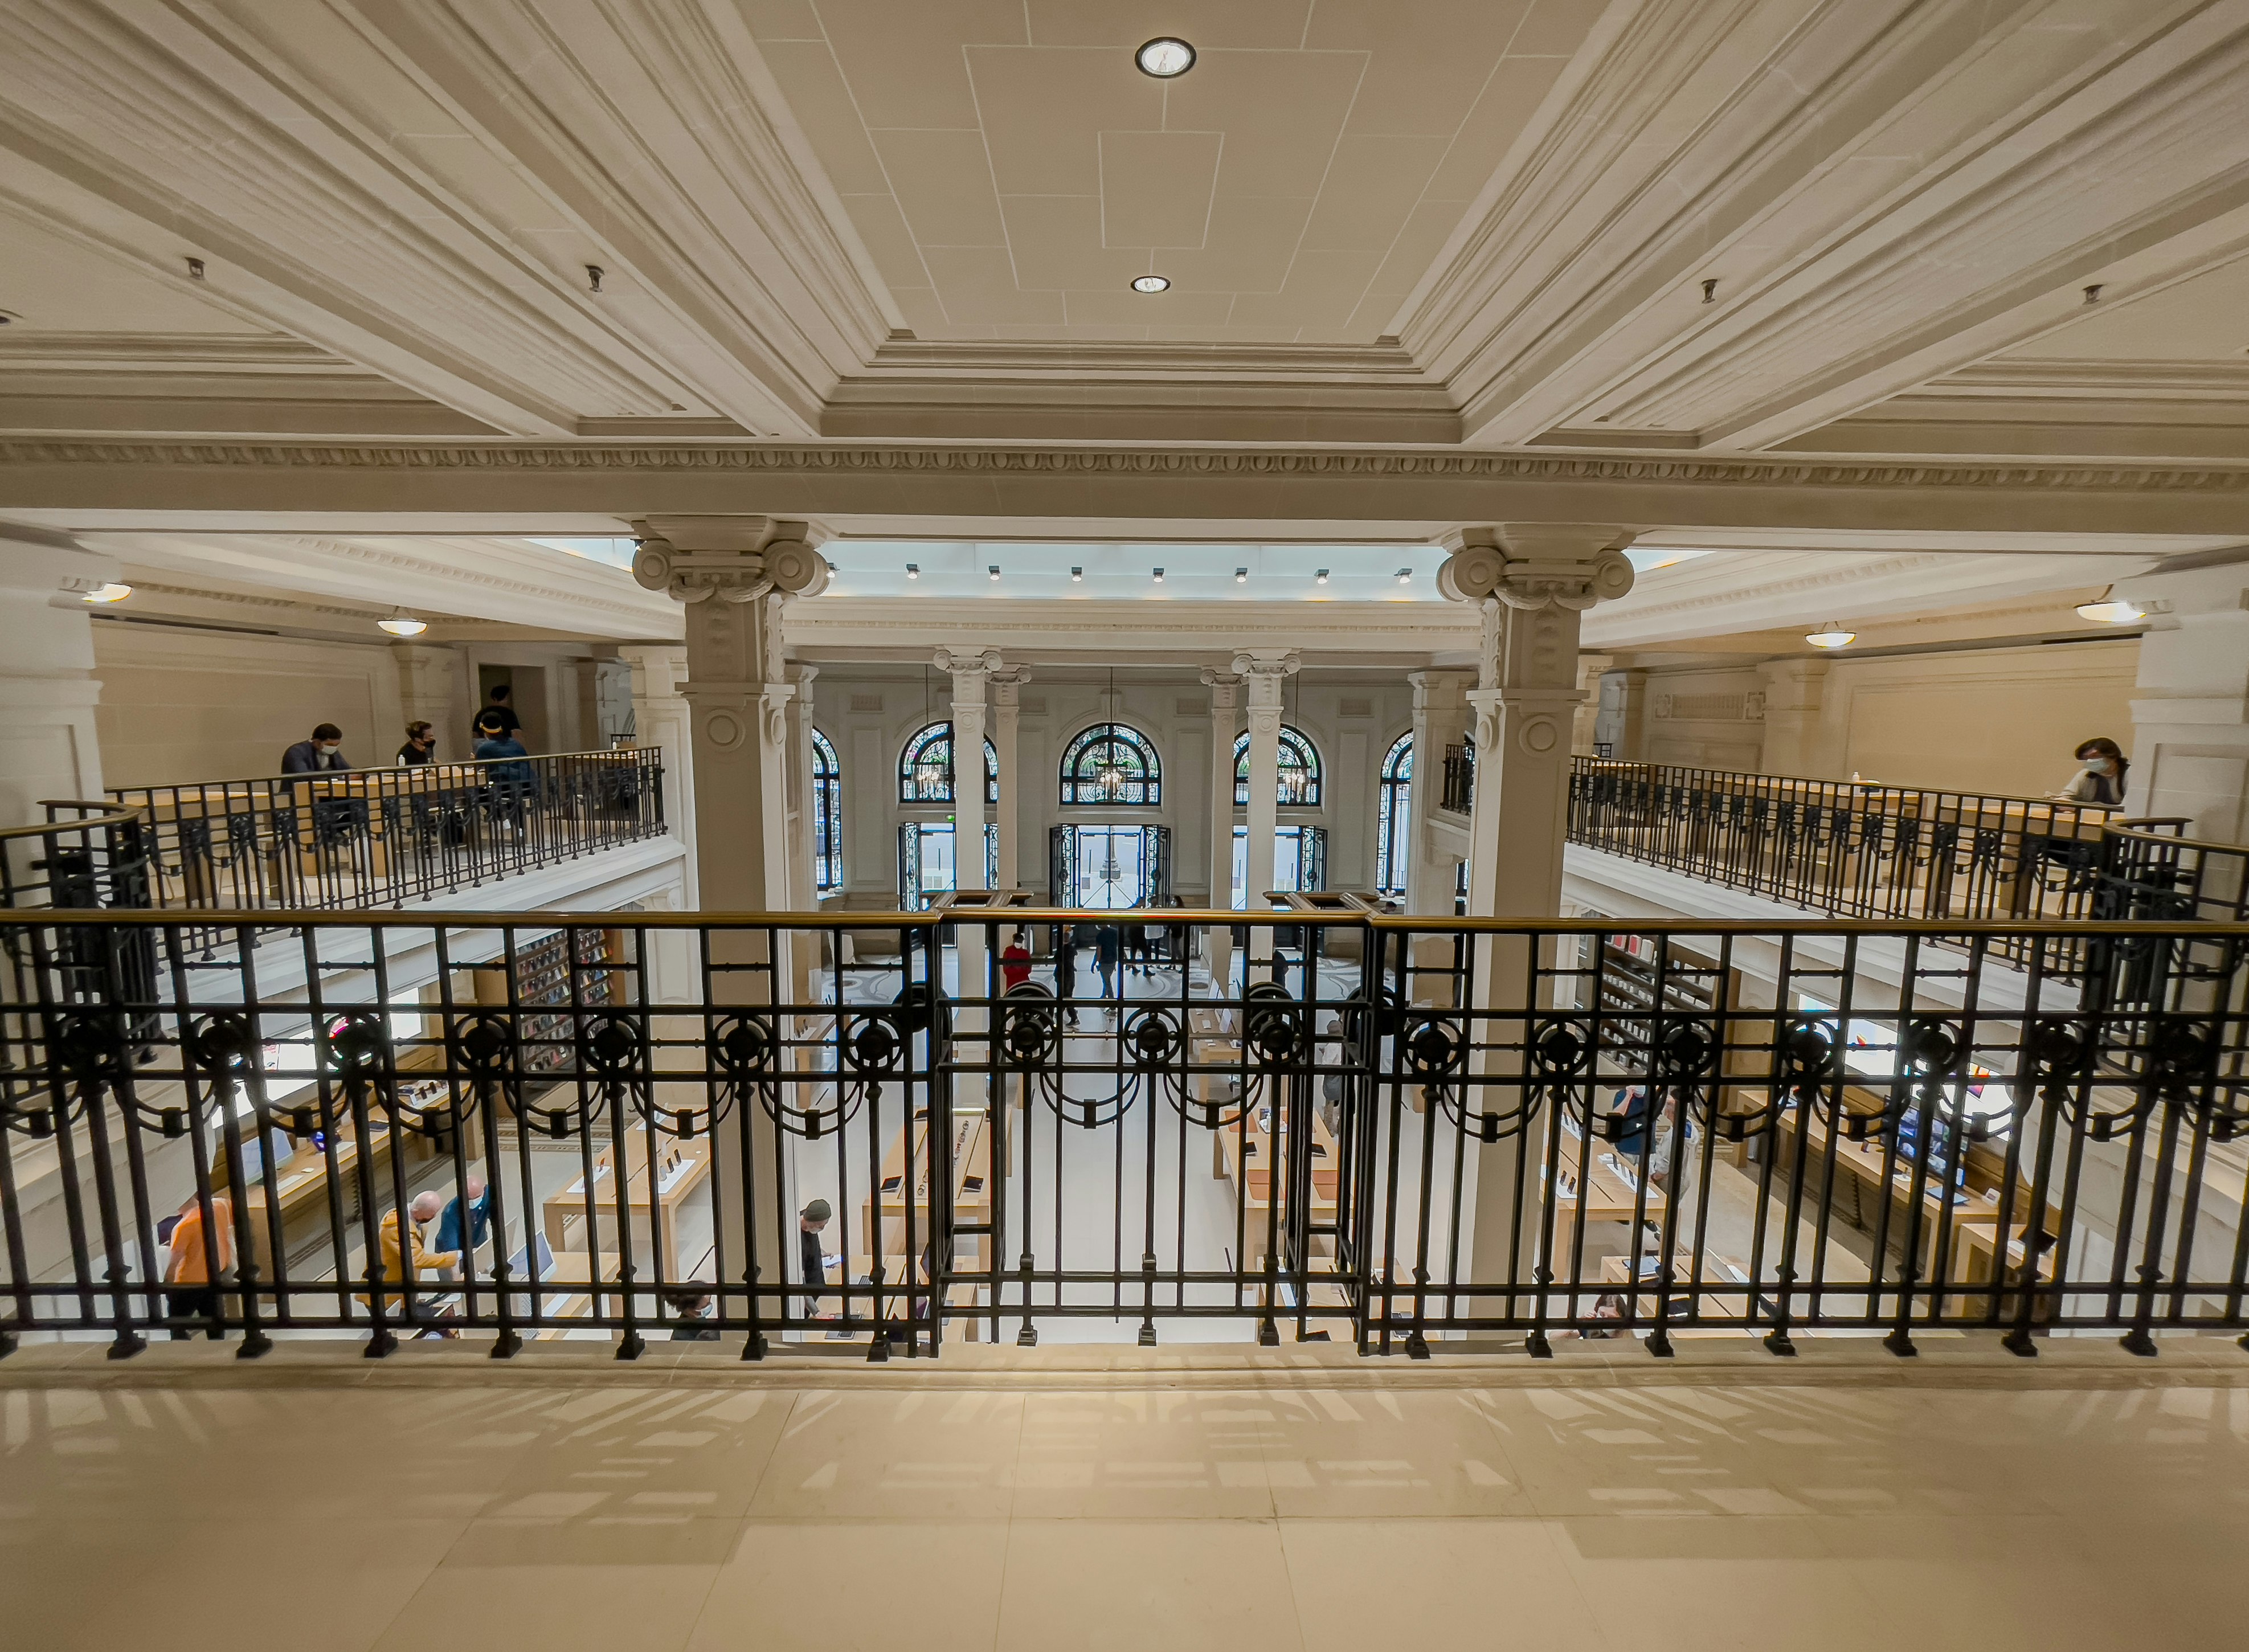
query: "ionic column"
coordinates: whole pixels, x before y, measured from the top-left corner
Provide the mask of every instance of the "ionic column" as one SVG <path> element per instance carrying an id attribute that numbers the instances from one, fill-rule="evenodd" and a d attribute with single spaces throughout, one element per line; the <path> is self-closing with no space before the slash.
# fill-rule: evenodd
<path id="1" fill-rule="evenodd" d="M 6 719 L 9 761 L 0 767 L 0 826 L 43 823 L 45 799 L 101 800 L 104 785 L 94 713 L 100 686 L 95 679 L 92 617 L 82 596 L 118 578 L 120 569 L 113 557 L 83 548 L 66 534 L 20 526 L 0 525 L 0 717 Z M 43 852 L 37 839 L 20 846 L 28 860 Z M 19 864 L 18 875 L 44 878 Z"/>
<path id="2" fill-rule="evenodd" d="M 1209 782 L 1209 908 L 1223 911 L 1230 906 L 1234 808 L 1234 745 L 1240 729 L 1241 678 L 1232 673 L 1205 668 L 1200 676 L 1211 692 L 1211 763 Z M 1215 996 L 1225 997 L 1229 991 L 1233 933 L 1228 925 L 1212 925 L 1206 939 L 1207 960 Z"/>
<path id="3" fill-rule="evenodd" d="M 1448 749 L 1465 742 L 1473 715 L 1466 693 L 1476 682 L 1473 672 L 1431 670 L 1407 674 L 1413 691 L 1413 753 L 1406 912 L 1450 917 L 1454 911 L 1456 858 L 1436 853 L 1433 829 L 1443 795 L 1443 763 Z"/>
<path id="4" fill-rule="evenodd" d="M 781 612 L 791 597 L 816 595 L 829 582 L 828 564 L 816 549 L 825 533 L 814 524 L 757 516 L 656 518 L 635 523 L 642 541 L 632 571 L 643 588 L 667 591 L 685 605 L 687 680 L 682 691 L 690 710 L 696 877 L 701 908 L 713 913 L 786 912 L 789 907 L 786 708 L 795 690 L 784 676 Z M 740 1200 L 722 1201 L 718 1214 L 727 1256 L 746 1270 L 753 1254 L 767 1282 L 789 1271 L 795 1256 L 792 1159 L 778 1126 L 764 1108 L 729 1109 L 713 1135 L 722 1162 L 743 1164 L 750 1185 L 772 1188 L 778 1167 L 783 1195 L 771 1209 L 764 1202 L 753 1253 Z M 707 943 L 710 963 L 751 967 L 711 970 L 701 987 L 708 1003 L 766 1004 L 794 982 L 795 940 L 784 932 L 778 951 L 768 951 L 764 931 L 716 932 Z M 680 1035 L 700 1036 L 702 1027 L 682 1023 Z"/>
<path id="5" fill-rule="evenodd" d="M 1579 616 L 1600 600 L 1620 598 L 1633 587 L 1633 568 L 1621 551 L 1631 533 L 1601 525 L 1504 525 L 1457 534 L 1437 582 L 1446 597 L 1478 604 L 1482 618 L 1476 688 L 1467 695 L 1476 713 L 1476 767 L 1470 828 L 1469 915 L 1550 919 L 1559 915 L 1572 726 L 1577 704 Z M 1476 1057 L 1468 1102 L 1473 1112 L 1505 1111 L 1528 1078 L 1520 1051 L 1527 1041 L 1533 958 L 1528 940 L 1487 934 L 1474 946 L 1475 1008 L 1487 1013 L 1475 1036 L 1489 1043 Z M 1523 1155 L 1540 1146 L 1517 1134 L 1475 1148 L 1470 1277 L 1531 1281 L 1542 1197 L 1535 1180 L 1523 1175 Z"/>
<path id="6" fill-rule="evenodd" d="M 1581 614 L 1599 601 L 1620 597 L 1630 590 L 1634 575 L 1620 547 L 1633 537 L 1627 530 L 1593 525 L 1512 525 L 1456 536 L 1454 554 L 1439 572 L 1439 589 L 1454 600 L 1477 602 L 1482 615 L 1477 687 L 1468 695 L 1476 712 L 1477 765 L 1471 823 L 1469 912 L 1476 916 L 1550 917 L 1558 913 L 1571 760 L 1571 733 L 1578 702 L 1577 643 Z"/>
<path id="7" fill-rule="evenodd" d="M 664 822 L 684 850 L 683 909 L 693 911 L 699 906 L 697 854 L 691 710 L 682 692 L 687 668 L 687 650 L 684 644 L 629 644 L 619 646 L 619 657 L 630 665 L 636 747 L 656 748 L 662 768 L 662 796 Z"/>
<path id="8" fill-rule="evenodd" d="M 1018 787 L 1019 766 L 1020 688 L 1032 678 L 1027 667 L 1004 667 L 991 672 L 993 740 L 996 749 L 999 799 L 997 806 L 997 839 L 998 886 L 1003 889 L 1021 888 L 1019 854 L 1021 802 Z"/>
<path id="9" fill-rule="evenodd" d="M 1251 912 L 1271 910 L 1265 893 L 1272 887 L 1275 865 L 1275 835 L 1277 825 L 1277 755 L 1284 679 L 1300 669 L 1300 655 L 1295 650 L 1249 650 L 1236 654 L 1232 667 L 1246 684 L 1248 739 L 1246 825 L 1245 905 Z M 1265 966 L 1269 979 L 1274 933 L 1269 926 L 1248 931 L 1251 968 Z"/>

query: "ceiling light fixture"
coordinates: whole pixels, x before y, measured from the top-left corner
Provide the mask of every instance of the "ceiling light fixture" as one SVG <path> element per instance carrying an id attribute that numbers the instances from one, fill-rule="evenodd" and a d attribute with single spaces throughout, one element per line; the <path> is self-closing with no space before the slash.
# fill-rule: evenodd
<path id="1" fill-rule="evenodd" d="M 379 628 L 395 637 L 407 637 L 416 636 L 427 630 L 427 623 L 406 614 L 402 609 L 394 609 L 392 616 L 378 622 Z"/>
<path id="2" fill-rule="evenodd" d="M 1135 52 L 1135 63 L 1141 71 L 1153 78 L 1168 79 L 1183 74 L 1194 65 L 1197 57 L 1194 48 L 1184 40 L 1171 37 L 1159 37 L 1144 43 Z"/>
<path id="3" fill-rule="evenodd" d="M 990 582 L 998 582 L 1002 575 L 999 565 L 987 565 L 987 575 Z"/>
<path id="4" fill-rule="evenodd" d="M 1167 290 L 1171 284 L 1167 278 L 1155 274 L 1146 274 L 1134 279 L 1131 284 L 1132 290 L 1142 294 L 1159 293 Z"/>
<path id="5" fill-rule="evenodd" d="M 1249 573 L 1246 567 L 1238 567 L 1235 571 L 1234 578 L 1235 583 L 1241 584 L 1246 583 Z"/>
<path id="6" fill-rule="evenodd" d="M 1411 583 L 1413 571 L 1410 568 L 1401 568 L 1398 570 L 1396 577 L 1398 584 L 1404 586 Z"/>
<path id="7" fill-rule="evenodd" d="M 910 561 L 905 566 L 905 577 L 910 581 L 918 580 L 920 574 L 918 563 Z"/>
<path id="8" fill-rule="evenodd" d="M 1316 583 L 1324 587 L 1329 582 L 1330 570 L 1324 568 L 1317 570 L 1316 576 Z"/>
<path id="9" fill-rule="evenodd" d="M 121 602 L 132 595 L 133 588 L 128 584 L 115 582 L 106 582 L 95 589 L 85 594 L 82 600 L 86 603 L 108 604 Z"/>
<path id="10" fill-rule="evenodd" d="M 1831 621 L 1826 623 L 1819 630 L 1806 634 L 1805 640 L 1812 646 L 1829 650 L 1838 649 L 1847 646 L 1855 639 L 1856 633 L 1843 627 L 1840 622 Z"/>
<path id="11" fill-rule="evenodd" d="M 1083 582 L 1083 569 L 1082 566 L 1073 566 L 1070 570 L 1070 578 L 1073 582 Z"/>
<path id="12" fill-rule="evenodd" d="M 1163 583 L 1165 579 L 1165 569 L 1161 567 L 1156 567 L 1153 570 L 1153 582 L 1159 584 Z"/>
<path id="13" fill-rule="evenodd" d="M 2106 623 L 2129 623 L 2145 617 L 2148 611 L 2129 600 L 2115 598 L 2113 586 L 2105 589 L 2096 601 L 2077 605 L 2075 611 L 2084 619 Z"/>

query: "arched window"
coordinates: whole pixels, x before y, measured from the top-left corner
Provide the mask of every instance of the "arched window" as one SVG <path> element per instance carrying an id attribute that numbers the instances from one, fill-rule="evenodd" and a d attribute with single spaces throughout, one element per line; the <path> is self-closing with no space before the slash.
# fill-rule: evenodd
<path id="1" fill-rule="evenodd" d="M 839 889 L 843 885 L 841 841 L 841 773 L 836 754 L 829 738 L 815 728 L 812 733 L 812 799 L 815 890 L 823 892 Z"/>
<path id="2" fill-rule="evenodd" d="M 950 719 L 925 726 L 908 740 L 902 754 L 899 772 L 899 797 L 903 802 L 953 802 L 956 801 L 953 757 L 953 730 Z M 986 776 L 985 799 L 988 804 L 999 802 L 996 747 L 987 736 L 984 742 Z"/>
<path id="3" fill-rule="evenodd" d="M 1377 893 L 1397 896 L 1406 893 L 1411 838 L 1411 798 L 1414 750 L 1411 730 L 1401 735 L 1388 751 L 1381 768 L 1379 790 Z"/>
<path id="4" fill-rule="evenodd" d="M 1277 802 L 1282 806 L 1318 807 L 1321 802 L 1321 763 L 1315 747 L 1301 731 L 1284 723 L 1278 731 Z M 1235 804 L 1245 808 L 1248 801 L 1248 734 L 1245 732 L 1236 740 Z"/>
<path id="5" fill-rule="evenodd" d="M 1160 764 L 1152 743 L 1138 731 L 1118 723 L 1101 723 L 1085 729 L 1070 741 L 1061 761 L 1061 802 L 1065 805 L 1157 805 L 1160 800 Z"/>

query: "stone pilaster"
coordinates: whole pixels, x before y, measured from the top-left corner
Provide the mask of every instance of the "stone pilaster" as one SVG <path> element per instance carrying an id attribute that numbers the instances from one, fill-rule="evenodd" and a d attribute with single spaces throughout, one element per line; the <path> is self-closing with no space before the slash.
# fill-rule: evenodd
<path id="1" fill-rule="evenodd" d="M 1210 690 L 1212 719 L 1208 820 L 1209 908 L 1228 910 L 1231 902 L 1235 777 L 1233 747 L 1241 729 L 1241 680 L 1234 673 L 1205 667 L 1200 673 L 1201 681 Z M 1207 937 L 1207 960 L 1215 995 L 1225 996 L 1231 974 L 1232 932 L 1227 926 L 1212 925 Z"/>
<path id="2" fill-rule="evenodd" d="M 389 646 L 398 675 L 402 722 L 395 737 L 402 742 L 405 727 L 418 720 L 430 723 L 434 735 L 433 757 L 439 761 L 460 761 L 471 754 L 469 724 L 473 711 L 462 706 L 466 679 L 464 655 L 455 648 L 400 641 Z M 369 761 L 386 761 L 393 750 L 387 734 L 378 730 L 378 745 Z"/>
<path id="3" fill-rule="evenodd" d="M 1438 850 L 1435 830 L 1444 788 L 1443 764 L 1448 748 L 1461 745 L 1468 735 L 1473 713 L 1466 694 L 1477 680 L 1472 672 L 1434 670 L 1408 673 L 1413 691 L 1413 748 L 1406 886 L 1404 910 L 1410 913 L 1450 916 L 1453 912 L 1458 856 Z"/>
<path id="4" fill-rule="evenodd" d="M 1578 658 L 1577 687 L 1582 698 L 1573 717 L 1572 751 L 1573 756 L 1593 756 L 1602 679 L 1613 663 L 1612 655 L 1581 652 Z"/>
<path id="5" fill-rule="evenodd" d="M 1252 912 L 1270 910 L 1266 893 L 1272 888 L 1275 871 L 1275 835 L 1277 825 L 1277 757 L 1285 678 L 1300 670 L 1300 654 L 1293 650 L 1248 650 L 1235 654 L 1232 670 L 1245 684 L 1248 735 L 1246 832 L 1245 905 Z M 1269 965 L 1273 955 L 1273 930 L 1262 926 L 1248 932 L 1251 968 Z"/>
<path id="6" fill-rule="evenodd" d="M 699 905 L 696 830 L 691 711 L 681 690 L 688 666 L 685 644 L 629 644 L 619 646 L 619 656 L 631 669 L 635 746 L 657 749 L 663 769 L 663 815 L 670 830 L 684 849 L 684 908 L 693 911 Z"/>
<path id="7" fill-rule="evenodd" d="M 42 799 L 101 800 L 104 784 L 94 712 L 100 685 L 96 679 L 91 616 L 82 596 L 120 576 L 114 559 L 81 547 L 66 534 L 0 524 L 0 713 L 7 729 L 7 761 L 0 766 L 0 826 L 43 823 Z M 36 843 L 24 847 L 36 855 Z"/>
<path id="8" fill-rule="evenodd" d="M 1757 668 L 1763 682 L 1764 730 L 1760 768 L 1768 774 L 1835 779 L 1827 772 L 1820 741 L 1825 686 L 1833 663 L 1826 658 L 1785 658 L 1765 662 Z"/>
<path id="9" fill-rule="evenodd" d="M 988 678 L 992 697 L 992 736 L 996 750 L 999 799 L 997 806 L 997 885 L 1005 889 L 1021 888 L 1020 853 L 1022 795 L 1020 786 L 1019 734 L 1021 686 L 1032 678 L 1028 669 L 1016 666 L 993 671 Z"/>
<path id="10" fill-rule="evenodd" d="M 2127 800 L 2129 817 L 2181 817 L 2189 821 L 2188 836 L 2226 843 L 2249 842 L 2249 558 L 2202 567 L 2178 567 L 2175 565 L 2120 583 L 2115 593 L 2149 609 L 2149 630 L 2142 640 L 2130 740 L 2120 740 L 2131 761 Z"/>

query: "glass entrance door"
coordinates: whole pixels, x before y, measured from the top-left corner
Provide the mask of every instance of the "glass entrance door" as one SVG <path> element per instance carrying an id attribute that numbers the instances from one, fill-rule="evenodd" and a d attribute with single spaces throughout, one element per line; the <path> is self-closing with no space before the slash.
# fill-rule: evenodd
<path id="1" fill-rule="evenodd" d="M 1129 908 L 1140 904 L 1147 890 L 1147 837 L 1141 826 L 1079 825 L 1076 829 L 1070 905 L 1105 911 Z"/>

